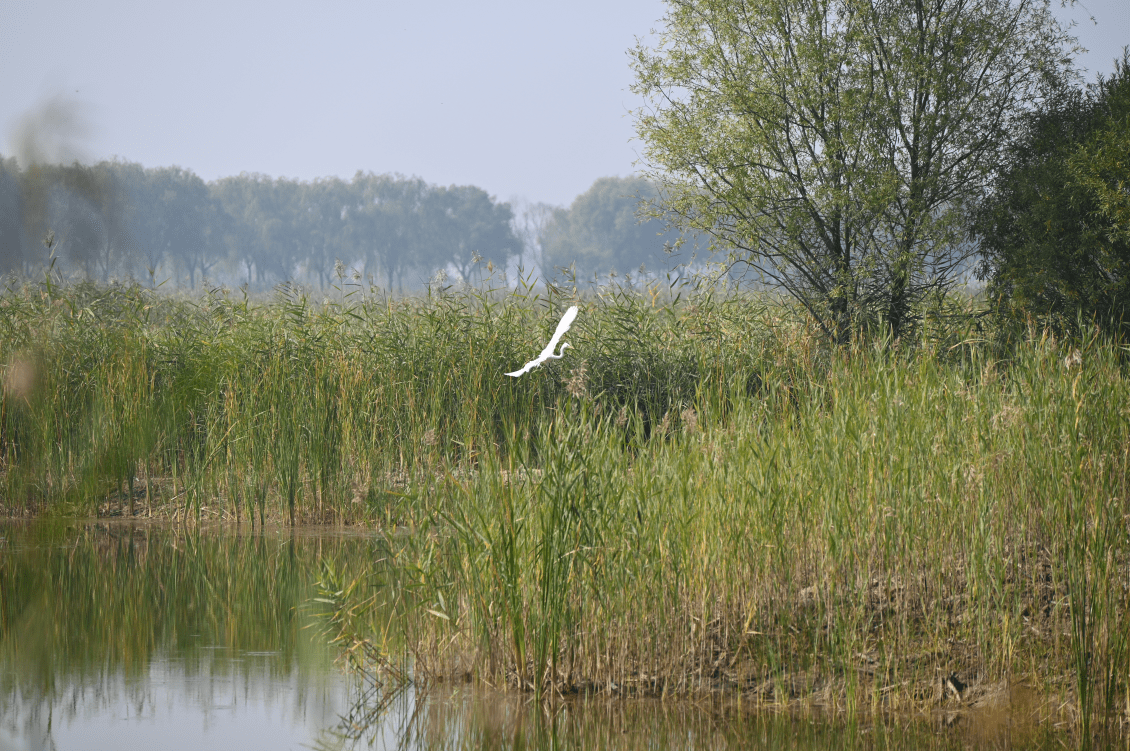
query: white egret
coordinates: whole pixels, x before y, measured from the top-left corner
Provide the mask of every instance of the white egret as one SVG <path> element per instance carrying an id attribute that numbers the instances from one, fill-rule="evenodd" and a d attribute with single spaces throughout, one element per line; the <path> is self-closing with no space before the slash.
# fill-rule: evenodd
<path id="1" fill-rule="evenodd" d="M 530 371 L 550 359 L 558 359 L 563 357 L 564 349 L 572 345 L 566 343 L 562 343 L 560 350 L 556 355 L 554 351 L 561 338 L 569 329 L 578 312 L 578 306 L 572 306 L 567 309 L 548 344 L 536 359 L 529 361 L 521 369 L 505 374 L 514 377 L 518 377 Z"/>

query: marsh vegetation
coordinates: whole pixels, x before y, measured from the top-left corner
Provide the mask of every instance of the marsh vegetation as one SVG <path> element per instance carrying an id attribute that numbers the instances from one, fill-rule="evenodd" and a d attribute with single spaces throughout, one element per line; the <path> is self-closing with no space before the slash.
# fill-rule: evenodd
<path id="1" fill-rule="evenodd" d="M 642 287 L 629 281 L 582 296 L 569 287 L 542 290 L 436 289 L 423 298 L 394 299 L 347 285 L 316 305 L 291 288 L 260 304 L 219 291 L 199 299 L 172 299 L 132 287 L 28 285 L 0 298 L 2 492 L 8 514 L 161 515 L 189 521 L 217 517 L 243 525 L 277 521 L 372 525 L 379 550 L 362 565 L 324 560 L 320 598 L 335 637 L 354 661 L 421 683 L 468 679 L 550 695 L 578 692 L 668 696 L 730 690 L 765 703 L 810 702 L 855 714 L 999 701 L 1018 685 L 1042 699 L 1042 716 L 1072 719 L 1090 735 L 1091 716 L 1123 722 L 1130 707 L 1127 480 L 1130 413 L 1123 347 L 1097 330 L 1065 342 L 1036 328 L 990 327 L 957 299 L 923 312 L 913 337 L 894 341 L 862 331 L 849 347 L 834 347 L 790 305 L 714 283 Z M 538 351 L 569 304 L 581 305 L 566 356 L 516 380 L 503 375 Z"/>
<path id="2" fill-rule="evenodd" d="M 186 525 L 137 520 L 47 520 L 0 522 L 0 748 L 93 749 L 160 747 L 172 751 L 203 748 L 290 749 L 430 748 L 435 749 L 711 748 L 824 749 L 836 738 L 842 747 L 936 749 L 1040 745 L 1068 739 L 1062 732 L 1025 722 L 1014 713 L 941 714 L 931 724 L 902 714 L 864 723 L 814 710 L 801 714 L 762 711 L 739 694 L 699 697 L 694 701 L 608 701 L 605 695 L 539 704 L 523 693 L 460 685 L 391 693 L 334 668 L 334 650 L 321 638 L 312 598 L 322 559 L 353 569 L 371 557 L 373 540 L 365 531 L 323 527 L 250 529 L 223 524 Z"/>

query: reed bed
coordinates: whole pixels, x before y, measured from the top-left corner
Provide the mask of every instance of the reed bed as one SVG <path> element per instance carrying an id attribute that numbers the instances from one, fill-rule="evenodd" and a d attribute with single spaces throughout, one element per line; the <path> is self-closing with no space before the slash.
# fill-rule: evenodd
<path id="1" fill-rule="evenodd" d="M 12 511 L 208 514 L 254 523 L 270 518 L 370 523 L 381 531 L 370 566 L 345 570 L 327 559 L 321 585 L 330 623 L 347 654 L 419 681 L 470 678 L 550 695 L 575 691 L 664 696 L 731 689 L 766 702 L 812 701 L 851 713 L 989 702 L 1021 683 L 1091 735 L 1091 717 L 1124 721 L 1130 711 L 1130 520 L 1126 503 L 1130 410 L 1124 347 L 1098 333 L 1066 343 L 1042 332 L 993 330 L 946 307 L 927 312 L 913 342 L 861 334 L 846 350 L 829 347 L 798 312 L 763 295 L 735 292 L 718 283 L 652 284 L 577 292 L 569 286 L 545 290 L 437 289 L 420 298 L 397 300 L 347 285 L 316 305 L 292 289 L 261 305 L 220 291 L 198 300 L 170 300 L 133 288 L 23 286 L 0 298 L 0 362 L 5 363 L 0 423 L 0 487 Z M 503 375 L 539 351 L 569 303 L 582 306 L 566 356 L 518 380 Z"/>

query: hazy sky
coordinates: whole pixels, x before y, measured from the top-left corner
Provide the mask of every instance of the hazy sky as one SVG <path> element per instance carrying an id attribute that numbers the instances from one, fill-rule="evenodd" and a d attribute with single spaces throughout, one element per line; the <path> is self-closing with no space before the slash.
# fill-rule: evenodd
<path id="1" fill-rule="evenodd" d="M 62 100 L 90 126 L 85 134 L 71 133 L 76 148 L 87 160 L 118 156 L 150 167 L 179 165 L 209 180 L 246 171 L 304 179 L 333 175 L 350 178 L 357 169 L 418 175 L 432 184 L 477 184 L 498 197 L 567 204 L 600 176 L 631 174 L 638 153 L 629 112 L 639 104 L 628 90 L 632 77 L 626 53 L 636 36 L 646 35 L 664 14 L 662 0 L 572 0 L 568 2 L 438 0 L 432 3 L 338 0 L 315 2 L 199 0 L 184 3 L 120 0 L 0 0 L 0 133 L 5 155 L 14 152 L 13 136 L 24 114 Z M 1077 35 L 1093 51 L 1082 60 L 1091 71 L 1109 72 L 1123 45 L 1130 44 L 1130 1 L 1087 0 L 1086 6 L 1060 12 L 1078 20 Z"/>

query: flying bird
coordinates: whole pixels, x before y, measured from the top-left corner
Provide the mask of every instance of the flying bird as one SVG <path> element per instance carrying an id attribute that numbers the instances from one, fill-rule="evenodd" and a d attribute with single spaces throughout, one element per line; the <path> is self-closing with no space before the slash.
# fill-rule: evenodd
<path id="1" fill-rule="evenodd" d="M 549 359 L 558 359 L 563 357 L 564 349 L 572 345 L 562 342 L 559 353 L 554 354 L 555 349 L 562 336 L 567 332 L 578 313 L 578 306 L 572 306 L 567 309 L 548 344 L 536 359 L 529 361 L 521 369 L 505 374 L 514 377 L 518 377 L 537 367 Z"/>

